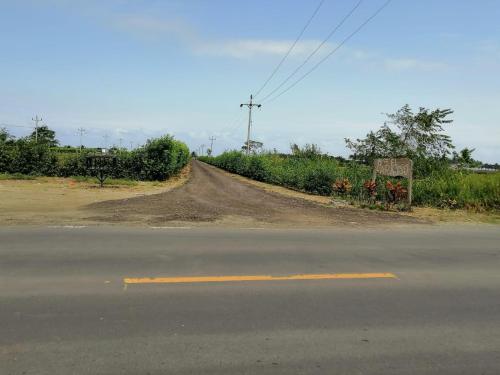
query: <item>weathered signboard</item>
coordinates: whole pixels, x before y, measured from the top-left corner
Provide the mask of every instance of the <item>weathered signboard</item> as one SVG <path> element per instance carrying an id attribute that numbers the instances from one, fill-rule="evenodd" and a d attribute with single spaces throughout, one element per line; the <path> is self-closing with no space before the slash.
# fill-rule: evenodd
<path id="1" fill-rule="evenodd" d="M 394 177 L 404 177 L 408 179 L 408 206 L 411 206 L 412 196 L 412 177 L 413 163 L 411 159 L 405 158 L 387 158 L 385 159 L 376 159 L 374 162 L 374 167 L 372 180 L 375 181 L 377 174 Z"/>
<path id="2" fill-rule="evenodd" d="M 117 161 L 116 156 L 109 154 L 93 154 L 87 156 L 86 161 L 86 166 L 89 171 L 96 176 L 100 183 L 100 186 L 103 187 L 105 179 L 106 179 L 114 167 L 116 169 Z"/>

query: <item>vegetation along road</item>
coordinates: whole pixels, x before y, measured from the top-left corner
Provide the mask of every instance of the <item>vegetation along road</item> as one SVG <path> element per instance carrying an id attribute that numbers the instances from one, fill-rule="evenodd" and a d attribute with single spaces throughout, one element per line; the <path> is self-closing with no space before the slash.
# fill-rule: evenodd
<path id="1" fill-rule="evenodd" d="M 356 209 L 347 207 L 333 207 L 298 198 L 267 191 L 232 176 L 225 172 L 196 160 L 192 162 L 192 175 L 185 185 L 165 193 L 119 200 L 113 200 L 97 203 L 87 206 L 89 215 L 86 219 L 105 222 L 145 222 L 152 225 L 162 225 L 172 223 L 188 223 L 195 224 L 215 222 L 232 226 L 245 226 L 265 223 L 275 226 L 314 226 L 318 227 L 335 225 L 373 225 L 403 223 L 419 223 L 417 219 L 392 213 Z"/>
<path id="2" fill-rule="evenodd" d="M 324 230 L 193 228 L 154 229 L 113 227 L 63 228 L 0 228 L 0 371 L 1 375 L 136 374 L 437 374 L 500 374 L 500 235 L 496 226 L 433 226 L 374 230 L 341 228 Z"/>

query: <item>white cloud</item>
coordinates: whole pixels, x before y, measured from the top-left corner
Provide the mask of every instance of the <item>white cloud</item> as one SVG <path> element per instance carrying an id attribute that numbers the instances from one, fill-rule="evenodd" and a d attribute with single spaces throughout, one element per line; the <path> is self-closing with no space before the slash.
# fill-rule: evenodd
<path id="1" fill-rule="evenodd" d="M 392 58 L 384 59 L 384 65 L 386 69 L 393 71 L 403 71 L 410 70 L 427 71 L 425 72 L 434 71 L 438 71 L 447 69 L 449 67 L 446 63 L 430 61 L 416 59 L 410 58 L 400 58 L 396 59 Z"/>
<path id="2" fill-rule="evenodd" d="M 283 56 L 289 49 L 293 42 L 288 40 L 252 39 L 239 39 L 241 40 L 219 41 L 212 41 L 205 43 L 201 43 L 193 48 L 195 53 L 205 55 L 230 57 L 239 59 L 250 58 L 267 55 L 271 56 L 276 55 Z M 304 57 L 309 54 L 319 45 L 320 41 L 313 40 L 299 41 L 290 54 L 291 57 Z"/>
<path id="3" fill-rule="evenodd" d="M 203 39 L 197 31 L 184 21 L 177 19 L 171 19 L 167 20 L 147 15 L 133 14 L 126 14 L 113 17 L 111 24 L 117 29 L 144 38 L 152 40 L 156 40 L 170 37 L 180 40 L 192 52 L 197 55 L 201 55 L 227 57 L 239 59 L 253 58 L 263 56 L 284 55 L 292 45 L 293 41 L 289 40 L 256 39 L 208 40 Z M 290 57 L 305 57 L 310 53 L 319 45 L 320 41 L 316 40 L 304 40 L 297 43 L 291 53 Z M 333 46 L 326 43 L 322 50 L 326 50 Z"/>
<path id="4" fill-rule="evenodd" d="M 195 30 L 182 20 L 176 19 L 164 20 L 146 15 L 132 14 L 114 16 L 111 24 L 118 29 L 132 34 L 151 39 L 155 39 L 167 37 L 173 37 L 192 44 L 197 38 Z"/>

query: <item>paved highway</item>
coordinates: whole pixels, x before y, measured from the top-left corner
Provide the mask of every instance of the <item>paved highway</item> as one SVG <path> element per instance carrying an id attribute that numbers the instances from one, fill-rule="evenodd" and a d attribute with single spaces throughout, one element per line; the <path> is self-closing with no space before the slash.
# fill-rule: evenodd
<path id="1" fill-rule="evenodd" d="M 371 230 L 284 230 L 248 229 L 83 227 L 55 228 L 0 228 L 0 374 L 350 374 L 500 374 L 500 232 L 498 226 L 471 226 L 429 226 Z M 223 277 L 212 281 L 185 277 Z M 314 279 L 318 275 L 328 275 L 326 279 Z M 372 273 L 388 277 L 371 278 Z"/>

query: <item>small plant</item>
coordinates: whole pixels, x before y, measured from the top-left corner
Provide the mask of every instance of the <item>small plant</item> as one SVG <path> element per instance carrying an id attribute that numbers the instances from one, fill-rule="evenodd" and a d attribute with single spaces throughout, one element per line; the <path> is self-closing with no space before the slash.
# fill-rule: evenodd
<path id="1" fill-rule="evenodd" d="M 333 189 L 336 193 L 341 194 L 345 194 L 349 193 L 352 189 L 352 185 L 349 180 L 350 179 L 344 178 L 343 179 L 339 179 L 335 181 L 333 185 Z"/>
<path id="2" fill-rule="evenodd" d="M 387 191 L 388 201 L 391 204 L 396 204 L 400 202 L 407 197 L 407 189 L 402 186 L 400 182 L 396 182 L 398 183 L 394 184 L 390 181 L 387 181 L 386 186 Z"/>
<path id="3" fill-rule="evenodd" d="M 369 179 L 371 180 L 366 180 L 363 185 L 364 188 L 366 192 L 367 192 L 370 199 L 370 200 L 374 201 L 377 195 L 377 184 L 375 180 L 373 180 Z"/>
<path id="4" fill-rule="evenodd" d="M 454 209 L 458 208 L 458 203 L 455 199 L 447 198 L 448 199 L 443 199 L 438 205 L 438 207 L 443 208 Z"/>

